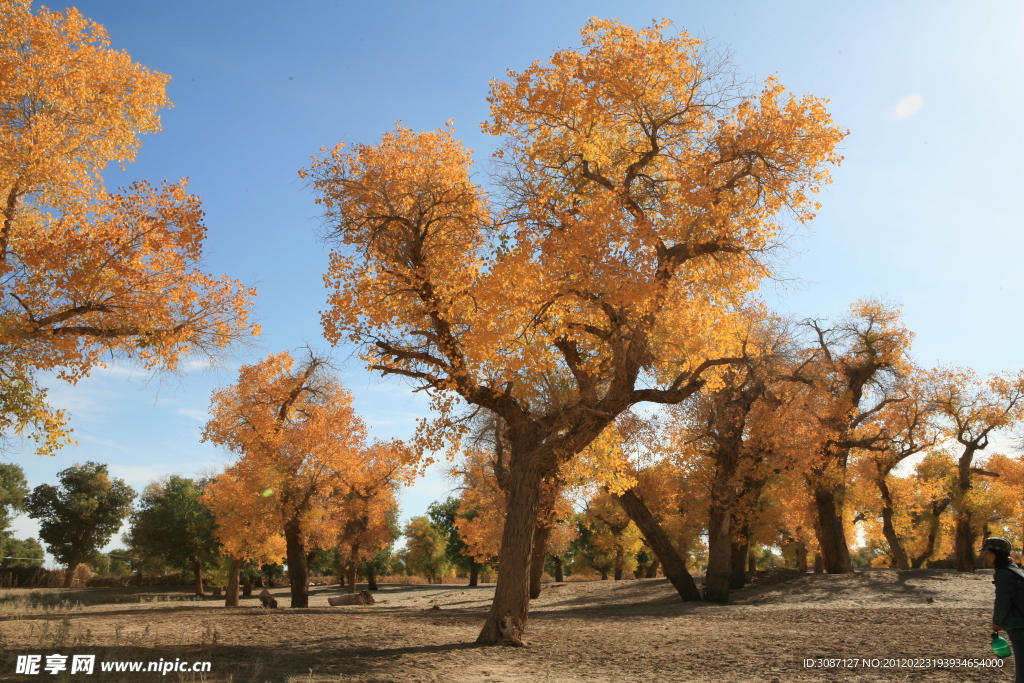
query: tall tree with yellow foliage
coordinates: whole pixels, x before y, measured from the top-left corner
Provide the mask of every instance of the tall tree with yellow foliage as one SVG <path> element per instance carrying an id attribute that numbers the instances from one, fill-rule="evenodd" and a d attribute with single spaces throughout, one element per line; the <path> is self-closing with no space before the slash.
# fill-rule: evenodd
<path id="1" fill-rule="evenodd" d="M 209 275 L 199 268 L 205 231 L 199 199 L 186 193 L 185 181 L 156 188 L 140 182 L 117 194 L 106 192 L 100 172 L 111 162 L 125 164 L 136 158 L 140 135 L 160 130 L 158 110 L 170 104 L 164 91 L 169 77 L 134 63 L 128 54 L 111 48 L 104 29 L 72 10 L 32 12 L 30 0 L 0 0 L 0 199 L 0 413 L 3 433 L 33 431 L 41 453 L 51 453 L 67 439 L 66 415 L 49 407 L 35 377 L 39 370 L 53 371 L 64 380 L 76 382 L 109 353 L 134 359 L 147 368 L 174 370 L 185 355 L 217 353 L 242 335 L 259 331 L 246 322 L 253 291 L 228 278 Z"/>
<path id="2" fill-rule="evenodd" d="M 420 433 L 421 445 L 433 446 L 457 429 L 450 418 L 462 401 L 485 408 L 503 418 L 509 448 L 509 497 L 495 598 L 477 642 L 520 644 L 528 617 L 530 560 L 543 481 L 582 450 L 628 407 L 639 402 L 678 403 L 699 389 L 712 369 L 736 355 L 732 334 L 735 304 L 771 271 L 764 255 L 780 238 L 783 216 L 807 222 L 818 207 L 812 196 L 829 178 L 825 165 L 841 160 L 834 150 L 844 134 L 830 119 L 821 99 L 791 97 L 773 77 L 754 95 L 741 91 L 729 67 L 686 33 L 666 37 L 667 21 L 638 31 L 613 21 L 593 19 L 582 30 L 582 48 L 556 52 L 550 60 L 491 83 L 491 117 L 482 128 L 506 141 L 497 154 L 493 195 L 471 180 L 471 156 L 448 128 L 419 134 L 401 125 L 374 145 L 336 146 L 301 173 L 312 180 L 335 250 L 326 277 L 331 293 L 322 324 L 329 341 L 358 343 L 371 369 L 404 377 L 431 391 L 440 417 Z M 556 378 L 565 389 L 556 404 L 533 401 L 535 377 Z"/>

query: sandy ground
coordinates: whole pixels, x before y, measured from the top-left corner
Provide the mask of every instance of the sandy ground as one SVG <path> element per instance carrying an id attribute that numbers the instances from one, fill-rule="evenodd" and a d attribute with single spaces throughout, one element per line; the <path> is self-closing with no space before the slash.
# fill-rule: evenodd
<path id="1" fill-rule="evenodd" d="M 473 646 L 493 593 L 493 587 L 382 585 L 373 607 L 329 607 L 326 600 L 338 587 L 312 589 L 309 609 L 265 610 L 255 598 L 244 598 L 242 607 L 226 609 L 218 599 L 191 601 L 184 589 L 98 589 L 38 592 L 67 602 L 47 609 L 29 606 L 28 590 L 0 590 L 0 680 L 156 681 L 307 682 L 505 682 L 760 681 L 1012 681 L 1013 658 L 999 669 L 970 660 L 994 660 L 988 644 L 992 588 L 990 574 L 963 575 L 937 571 L 873 571 L 840 576 L 804 575 L 785 570 L 759 573 L 750 587 L 734 593 L 732 605 L 683 604 L 665 579 L 548 584 L 532 607 L 525 648 Z M 97 661 L 210 661 L 210 673 L 105 673 L 98 670 L 92 675 L 16 674 L 17 654 L 97 654 Z M 280 605 L 288 605 L 287 589 L 275 589 Z"/>

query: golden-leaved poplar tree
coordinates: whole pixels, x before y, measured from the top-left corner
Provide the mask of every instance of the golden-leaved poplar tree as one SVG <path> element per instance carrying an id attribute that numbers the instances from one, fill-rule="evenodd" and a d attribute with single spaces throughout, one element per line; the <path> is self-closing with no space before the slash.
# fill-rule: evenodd
<path id="1" fill-rule="evenodd" d="M 158 109 L 170 105 L 164 90 L 169 77 L 134 63 L 126 52 L 111 49 L 104 28 L 82 17 L 76 10 L 31 12 L 29 0 L 0 0 L 0 283 L 0 430 L 33 433 L 42 453 L 51 453 L 67 439 L 66 415 L 49 407 L 35 377 L 39 371 L 52 371 L 71 383 L 87 374 L 108 352 L 132 357 L 148 368 L 175 369 L 184 355 L 215 353 L 243 334 L 258 331 L 246 322 L 253 291 L 228 278 L 211 276 L 199 268 L 205 232 L 199 200 L 185 192 L 185 181 L 156 187 L 140 182 L 119 193 L 107 193 L 100 173 L 111 162 L 124 164 L 136 158 L 140 135 L 160 130 Z"/>
<path id="2" fill-rule="evenodd" d="M 324 361 L 312 356 L 297 366 L 288 352 L 272 354 L 258 364 L 242 367 L 236 385 L 214 392 L 210 418 L 202 438 L 241 456 L 225 474 L 237 482 L 233 489 L 246 498 L 262 497 L 263 513 L 273 518 L 285 537 L 292 607 L 308 607 L 308 586 L 307 551 L 314 547 L 332 547 L 336 538 L 334 508 L 341 505 L 349 491 L 340 476 L 359 467 L 363 453 L 366 429 L 352 407 L 352 398 L 328 372 Z"/>
<path id="3" fill-rule="evenodd" d="M 374 145 L 336 146 L 300 173 L 311 180 L 336 249 L 326 277 L 331 293 L 322 324 L 329 341 L 358 343 L 371 369 L 404 377 L 430 390 L 440 417 L 420 433 L 422 446 L 435 446 L 452 432 L 450 417 L 462 402 L 486 408 L 503 419 L 509 448 L 509 497 L 495 598 L 477 642 L 520 644 L 527 620 L 531 550 L 543 483 L 633 403 L 678 403 L 697 390 L 713 368 L 735 354 L 732 331 L 736 304 L 771 271 L 763 256 L 779 239 L 784 218 L 808 221 L 817 207 L 813 195 L 828 178 L 826 165 L 841 160 L 834 150 L 844 134 L 830 119 L 822 99 L 792 96 L 772 77 L 753 95 L 741 91 L 727 65 L 686 33 L 666 37 L 667 21 L 638 31 L 614 21 L 592 19 L 582 30 L 582 48 L 556 52 L 550 60 L 491 83 L 491 115 L 483 130 L 506 141 L 497 154 L 493 196 L 470 178 L 471 154 L 447 129 L 418 133 L 400 125 Z M 564 388 L 556 405 L 533 400 L 538 376 L 556 379 Z"/>

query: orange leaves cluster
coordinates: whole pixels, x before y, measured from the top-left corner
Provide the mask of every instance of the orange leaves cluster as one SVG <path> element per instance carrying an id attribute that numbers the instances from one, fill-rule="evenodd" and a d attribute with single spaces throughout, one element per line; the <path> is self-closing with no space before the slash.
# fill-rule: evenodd
<path id="1" fill-rule="evenodd" d="M 240 370 L 238 384 L 213 394 L 212 416 L 204 431 L 204 438 L 242 457 L 210 486 L 209 501 L 217 519 L 220 541 L 242 552 L 251 538 L 269 538 L 291 527 L 308 547 L 334 548 L 341 539 L 348 544 L 362 542 L 371 552 L 381 537 L 387 514 L 394 508 L 393 488 L 409 479 L 414 473 L 416 456 L 399 442 L 366 444 L 366 428 L 352 407 L 352 396 L 329 375 L 324 361 L 312 357 L 297 367 L 289 353 L 283 352 Z"/>
<path id="2" fill-rule="evenodd" d="M 140 144 L 138 135 L 160 130 L 159 108 L 171 105 L 164 92 L 169 77 L 134 63 L 126 52 L 110 49 L 108 37 L 103 27 L 82 17 L 73 7 L 63 13 L 47 11 L 31 12 L 31 0 L 1 0 L 0 5 L 0 103 L 0 150 L 0 186 L 7 201 L 12 190 L 19 194 L 41 193 L 42 204 L 62 207 L 82 200 L 88 201 L 104 189 L 100 173 L 109 162 L 127 163 L 134 160 Z"/>
<path id="3" fill-rule="evenodd" d="M 0 0 L 0 201 L 0 272 L 4 289 L 0 307 L 0 374 L 9 386 L 2 408 L 4 426 L 19 430 L 35 426 L 43 452 L 51 452 L 66 436 L 64 415 L 45 406 L 45 393 L 34 384 L 37 370 L 53 370 L 70 382 L 88 374 L 105 353 L 115 352 L 135 359 L 148 368 L 175 369 L 184 355 L 216 354 L 242 335 L 259 333 L 246 319 L 255 291 L 225 277 L 215 278 L 199 268 L 205 231 L 198 199 L 185 193 L 185 181 L 155 189 L 141 182 L 118 194 L 107 194 L 100 174 L 109 162 L 124 164 L 136 158 L 140 135 L 160 130 L 158 109 L 170 105 L 164 90 L 169 77 L 134 63 L 125 52 L 112 49 L 102 27 L 83 18 L 76 10 L 31 12 L 29 0 Z"/>
<path id="4" fill-rule="evenodd" d="M 828 177 L 826 166 L 841 161 L 833 150 L 845 133 L 831 122 L 820 99 L 790 97 L 772 80 L 755 96 L 739 92 L 724 62 L 711 60 L 689 36 L 663 37 L 664 23 L 638 31 L 614 22 L 594 19 L 583 30 L 583 48 L 557 52 L 550 61 L 491 84 L 491 118 L 483 130 L 505 138 L 494 186 L 501 190 L 500 209 L 469 176 L 470 156 L 448 129 L 417 133 L 399 125 L 375 146 L 336 147 L 299 174 L 311 179 L 337 247 L 325 279 L 332 292 L 323 320 L 328 339 L 358 341 L 371 368 L 412 378 L 418 385 L 456 393 L 466 401 L 494 410 L 512 425 L 517 414 L 541 419 L 536 436 L 568 458 L 582 450 L 621 409 L 640 400 L 679 401 L 686 378 L 707 359 L 730 355 L 737 349 L 729 332 L 739 324 L 735 308 L 769 271 L 757 255 L 774 245 L 783 211 L 805 221 L 816 206 L 809 197 Z M 558 409 L 537 401 L 535 388 L 542 379 L 560 387 Z M 635 378 L 646 371 L 660 388 L 634 393 Z M 575 428 L 593 419 L 597 405 L 604 423 Z"/>

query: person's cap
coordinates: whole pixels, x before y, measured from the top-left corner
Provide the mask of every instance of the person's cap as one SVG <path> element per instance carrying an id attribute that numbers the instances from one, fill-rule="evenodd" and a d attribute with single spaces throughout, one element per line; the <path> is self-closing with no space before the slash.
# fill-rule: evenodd
<path id="1" fill-rule="evenodd" d="M 979 552 L 989 550 L 1006 552 L 1008 555 L 1011 551 L 1011 545 L 1006 539 L 995 537 L 991 537 L 984 540 L 983 544 Z"/>

